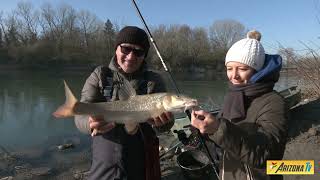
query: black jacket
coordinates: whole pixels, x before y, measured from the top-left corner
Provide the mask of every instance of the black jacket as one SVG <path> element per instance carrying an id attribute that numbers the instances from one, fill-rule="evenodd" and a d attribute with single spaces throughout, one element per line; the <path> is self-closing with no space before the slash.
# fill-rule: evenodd
<path id="1" fill-rule="evenodd" d="M 245 119 L 238 122 L 231 122 L 225 118 L 220 118 L 220 124 L 218 130 L 214 135 L 210 136 L 210 139 L 220 146 L 224 151 L 222 162 L 220 162 L 220 173 L 221 179 L 230 180 L 257 179 L 261 180 L 262 179 L 282 179 L 282 176 L 266 176 L 266 160 L 281 160 L 284 153 L 287 134 L 287 121 L 285 113 L 286 113 L 283 98 L 275 92 L 272 91 L 254 99 L 251 103 L 247 110 L 247 115 Z"/>

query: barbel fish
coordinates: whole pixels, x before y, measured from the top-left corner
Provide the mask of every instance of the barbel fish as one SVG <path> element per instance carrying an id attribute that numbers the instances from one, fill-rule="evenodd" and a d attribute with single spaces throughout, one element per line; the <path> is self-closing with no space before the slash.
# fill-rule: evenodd
<path id="1" fill-rule="evenodd" d="M 88 103 L 83 102 L 79 102 L 75 97 L 65 81 L 64 80 L 65 89 L 65 93 L 66 99 L 65 104 L 61 105 L 53 114 L 56 118 L 64 118 L 79 115 L 99 116 L 103 116 L 105 121 L 110 122 L 114 122 L 123 124 L 135 122 L 136 123 L 146 122 L 149 118 L 153 118 L 158 116 L 165 112 L 170 112 L 177 113 L 182 112 L 195 106 L 198 104 L 196 99 L 183 95 L 178 95 L 170 93 L 156 93 L 144 95 L 135 95 L 130 97 L 126 100 L 121 100 L 110 102 Z"/>

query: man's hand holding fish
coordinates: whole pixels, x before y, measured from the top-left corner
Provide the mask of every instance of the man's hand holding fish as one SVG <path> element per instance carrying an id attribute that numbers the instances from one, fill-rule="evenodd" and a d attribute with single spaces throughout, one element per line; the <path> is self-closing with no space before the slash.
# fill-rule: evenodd
<path id="1" fill-rule="evenodd" d="M 104 133 L 108 132 L 109 131 L 115 127 L 115 123 L 111 122 L 107 122 L 102 118 L 104 117 L 97 117 L 89 116 L 89 126 L 92 131 L 91 136 L 94 136 L 98 134 L 99 133 L 103 134 Z"/>

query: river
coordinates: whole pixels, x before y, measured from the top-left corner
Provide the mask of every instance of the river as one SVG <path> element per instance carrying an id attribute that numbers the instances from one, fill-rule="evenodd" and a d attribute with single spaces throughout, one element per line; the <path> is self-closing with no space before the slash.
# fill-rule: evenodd
<path id="1" fill-rule="evenodd" d="M 21 148 L 29 146 L 38 145 L 48 141 L 50 137 L 73 135 L 78 135 L 79 133 L 74 125 L 73 120 L 69 119 L 63 120 L 54 118 L 51 114 L 56 108 L 64 102 L 64 98 L 63 79 L 65 79 L 77 97 L 80 97 L 81 88 L 90 72 L 76 73 L 57 72 L 47 71 L 28 72 L 18 71 L 13 71 L 9 72 L 1 72 L 0 77 L 0 144 L 10 149 L 15 148 Z M 198 98 L 204 108 L 209 109 L 218 107 L 222 102 L 228 84 L 223 80 L 215 80 L 213 81 L 177 81 L 178 86 L 182 93 L 188 95 Z M 284 89 L 288 84 L 287 79 L 282 78 L 276 89 Z"/>

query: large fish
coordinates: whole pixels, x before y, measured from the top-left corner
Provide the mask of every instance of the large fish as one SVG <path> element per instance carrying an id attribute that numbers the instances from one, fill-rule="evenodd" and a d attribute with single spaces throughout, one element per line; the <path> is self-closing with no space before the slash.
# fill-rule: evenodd
<path id="1" fill-rule="evenodd" d="M 128 123 L 138 123 L 147 121 L 149 118 L 153 118 L 158 116 L 165 112 L 182 112 L 197 105 L 197 100 L 186 96 L 169 93 L 157 93 L 145 95 L 135 95 L 128 98 L 128 100 L 121 100 L 110 102 L 89 103 L 79 102 L 75 97 L 66 83 L 64 81 L 66 99 L 65 104 L 59 107 L 53 114 L 55 117 L 60 118 L 70 117 L 76 115 L 103 116 L 105 121 L 125 124 Z"/>

